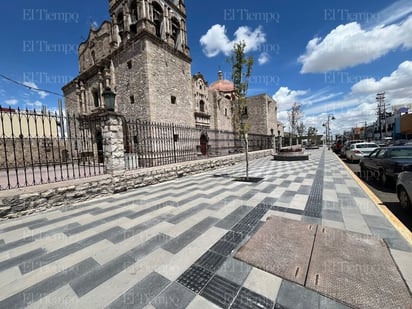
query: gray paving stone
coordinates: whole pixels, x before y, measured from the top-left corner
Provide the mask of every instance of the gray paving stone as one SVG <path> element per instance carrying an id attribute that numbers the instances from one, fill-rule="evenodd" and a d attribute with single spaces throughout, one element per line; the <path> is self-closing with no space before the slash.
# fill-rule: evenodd
<path id="1" fill-rule="evenodd" d="M 166 244 L 162 246 L 163 249 L 171 253 L 175 254 L 177 253 L 201 235 L 199 232 L 190 229 L 184 232 L 175 238 L 170 241 Z"/>
<path id="2" fill-rule="evenodd" d="M 9 226 L 4 228 L 0 229 L 0 233 L 3 233 L 15 230 L 26 227 L 30 227 L 31 226 L 40 223 L 45 222 L 48 220 L 45 218 L 39 218 L 41 219 L 36 219 L 31 221 L 18 224 Z"/>
<path id="3" fill-rule="evenodd" d="M 252 207 L 246 206 L 241 206 L 235 209 L 235 210 L 219 221 L 215 226 L 221 228 L 226 229 L 230 229 L 238 222 L 248 213 L 252 210 Z"/>
<path id="4" fill-rule="evenodd" d="M 323 209 L 322 212 L 322 218 L 325 219 L 335 221 L 342 222 L 344 221 L 343 218 L 342 214 L 340 211 L 328 209 Z"/>
<path id="5" fill-rule="evenodd" d="M 198 205 L 190 208 L 178 214 L 167 220 L 167 222 L 174 224 L 177 224 L 181 222 L 199 212 L 204 209 L 206 209 L 209 205 L 210 204 L 202 203 Z"/>
<path id="6" fill-rule="evenodd" d="M 200 233 L 204 233 L 206 231 L 220 220 L 214 217 L 206 217 L 206 218 L 197 223 L 191 227 L 191 229 Z"/>
<path id="7" fill-rule="evenodd" d="M 210 201 L 211 204 L 206 208 L 208 209 L 217 211 L 218 210 L 223 208 L 228 204 L 239 199 L 237 196 L 229 195 L 231 196 L 227 196 L 221 200 L 217 202 Z"/>
<path id="8" fill-rule="evenodd" d="M 182 249 L 199 237 L 208 229 L 214 224 L 216 223 L 218 219 L 211 217 L 207 217 L 192 227 L 171 240 L 161 247 L 162 248 L 174 254 L 178 253 Z"/>
<path id="9" fill-rule="evenodd" d="M 2 239 L 0 239 L 0 246 L 4 245 L 5 243 L 6 242 Z"/>
<path id="10" fill-rule="evenodd" d="M 96 227 L 105 223 L 113 221 L 122 217 L 126 217 L 134 212 L 128 210 L 103 218 L 99 219 L 72 229 L 70 229 L 64 232 L 67 236 L 75 235 L 92 228 Z"/>
<path id="11" fill-rule="evenodd" d="M 168 285 L 171 284 L 169 280 L 156 272 L 152 272 L 147 276 L 109 305 L 108 308 L 113 309 L 119 308 L 120 309 L 137 309 L 142 308 L 145 306 Z"/>
<path id="12" fill-rule="evenodd" d="M 152 300 L 151 305 L 157 309 L 175 309 L 186 308 L 196 295 L 196 294 L 187 288 L 178 283 L 174 282 L 166 288 L 162 293 Z"/>
<path id="13" fill-rule="evenodd" d="M 0 272 L 12 267 L 18 265 L 24 261 L 26 261 L 39 256 L 45 253 L 45 249 L 39 248 L 28 252 L 0 262 Z"/>
<path id="14" fill-rule="evenodd" d="M 296 192 L 294 191 L 285 190 L 281 195 L 278 200 L 278 202 L 289 203 L 291 202 L 293 198 L 296 194 Z"/>
<path id="15" fill-rule="evenodd" d="M 147 214 L 163 208 L 170 205 L 170 203 L 161 203 L 156 205 L 155 205 L 141 210 L 125 216 L 128 218 L 133 219 L 134 219 Z"/>
<path id="16" fill-rule="evenodd" d="M 122 229 L 123 231 L 120 233 L 113 233 L 113 235 L 105 235 L 105 238 L 115 244 L 125 240 L 146 230 L 164 221 L 164 219 L 165 219 L 171 216 L 168 215 L 162 215 L 155 217 L 139 224 L 126 230 Z"/>
<path id="17" fill-rule="evenodd" d="M 12 242 L 6 243 L 5 244 L 3 240 L 3 244 L 0 245 L 0 252 L 8 251 L 9 250 L 35 241 L 34 237 L 26 237 Z"/>
<path id="18" fill-rule="evenodd" d="M 277 296 L 276 303 L 284 307 L 284 308 L 303 309 L 312 308 L 310 309 L 337 308 L 345 308 L 341 304 L 327 298 L 311 290 L 305 288 L 297 284 L 290 282 L 286 280 L 283 280 Z"/>
<path id="19" fill-rule="evenodd" d="M 311 190 L 311 186 L 307 185 L 300 185 L 299 189 L 295 192 L 298 194 L 305 195 L 309 195 Z"/>
<path id="20" fill-rule="evenodd" d="M 19 266 L 20 271 L 23 275 L 28 273 L 34 270 L 49 264 L 62 258 L 73 253 L 82 249 L 83 247 L 77 243 L 72 244 L 48 253 L 35 257 L 28 261 L 22 262 Z"/>
<path id="21" fill-rule="evenodd" d="M 229 257 L 217 271 L 217 275 L 218 275 L 231 281 L 239 285 L 242 285 L 246 279 L 250 272 L 252 268 L 252 266 L 246 263 L 236 259 Z"/>
<path id="22" fill-rule="evenodd" d="M 9 309 L 16 308 L 23 308 L 55 291 L 68 283 L 72 280 L 81 275 L 91 271 L 99 265 L 94 259 L 89 258 L 67 269 L 41 281 L 24 290 L 13 295 L 1 301 L 0 302 L 0 308 L 5 308 Z"/>
<path id="23" fill-rule="evenodd" d="M 127 254 L 124 254 L 110 261 L 102 266 L 99 266 L 69 283 L 71 287 L 79 298 L 83 296 L 104 282 L 108 280 L 112 277 L 135 263 L 135 259 Z"/>

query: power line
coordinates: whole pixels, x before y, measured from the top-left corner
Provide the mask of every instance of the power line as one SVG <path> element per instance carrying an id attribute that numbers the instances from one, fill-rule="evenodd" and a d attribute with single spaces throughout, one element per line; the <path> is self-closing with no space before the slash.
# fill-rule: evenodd
<path id="1" fill-rule="evenodd" d="M 40 88 L 31 86 L 28 85 L 19 81 L 13 79 L 1 73 L 0 72 L 0 76 L 5 79 L 9 81 L 25 88 L 29 89 L 33 91 L 40 91 L 55 95 L 63 98 L 65 97 L 63 95 L 56 92 Z"/>

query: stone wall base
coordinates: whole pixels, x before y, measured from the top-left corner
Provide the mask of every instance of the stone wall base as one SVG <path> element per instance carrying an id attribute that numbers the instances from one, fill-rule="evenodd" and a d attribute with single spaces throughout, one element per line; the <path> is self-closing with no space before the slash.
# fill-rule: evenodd
<path id="1" fill-rule="evenodd" d="M 82 179 L 61 182 L 10 190 L 0 191 L 0 220 L 15 218 L 57 207 L 64 206 L 69 206 L 76 203 L 107 195 L 130 190 L 137 188 L 171 180 L 193 174 L 204 172 L 222 167 L 236 164 L 245 161 L 244 154 L 238 154 L 222 157 L 212 158 L 137 170 L 116 172 L 111 175 L 104 175 Z M 249 153 L 249 160 L 252 160 L 272 155 L 272 150 L 263 150 Z"/>

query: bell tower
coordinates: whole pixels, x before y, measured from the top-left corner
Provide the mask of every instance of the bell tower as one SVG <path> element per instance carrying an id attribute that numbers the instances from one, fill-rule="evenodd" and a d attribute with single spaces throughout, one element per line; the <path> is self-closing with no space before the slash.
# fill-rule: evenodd
<path id="1" fill-rule="evenodd" d="M 167 43 L 167 45 L 189 57 L 189 50 L 187 40 L 186 17 L 186 8 L 183 0 L 158 0 L 154 1 L 144 0 L 109 0 L 109 10 L 113 27 L 113 44 L 118 45 L 128 41 L 134 36 L 138 35 L 143 31 L 149 32 L 162 41 Z"/>

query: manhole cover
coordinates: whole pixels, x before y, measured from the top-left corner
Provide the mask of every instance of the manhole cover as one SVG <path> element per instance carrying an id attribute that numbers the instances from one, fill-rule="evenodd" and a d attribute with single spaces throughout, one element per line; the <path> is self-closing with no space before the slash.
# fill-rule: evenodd
<path id="1" fill-rule="evenodd" d="M 318 227 L 306 284 L 307 287 L 352 306 L 363 308 L 412 308 L 411 295 L 396 266 L 385 243 L 382 239 L 368 235 L 324 227 Z"/>
<path id="2" fill-rule="evenodd" d="M 410 292 L 391 256 L 388 248 L 383 240 L 378 237 L 315 225 L 279 217 L 270 217 L 267 221 L 245 245 L 236 253 L 235 257 L 254 266 L 293 282 L 298 283 L 349 306 L 357 308 L 412 308 L 412 300 Z"/>
<path id="3" fill-rule="evenodd" d="M 315 231 L 317 226 L 312 224 L 306 224 L 301 222 L 280 217 L 270 217 L 267 221 L 255 234 L 237 253 L 235 257 L 265 271 L 272 273 L 289 280 L 303 285 L 305 280 L 314 239 Z"/>

